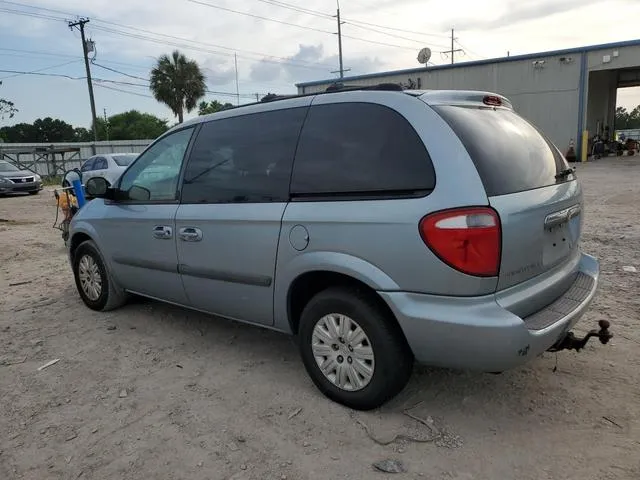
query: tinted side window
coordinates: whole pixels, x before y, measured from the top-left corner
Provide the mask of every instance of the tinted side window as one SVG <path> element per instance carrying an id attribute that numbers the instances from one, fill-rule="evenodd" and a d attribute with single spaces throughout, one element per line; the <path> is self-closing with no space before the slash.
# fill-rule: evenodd
<path id="1" fill-rule="evenodd" d="M 182 203 L 250 203 L 287 201 L 292 162 L 301 127 L 307 111 L 306 107 L 253 114 L 214 121 L 203 125 L 194 144 L 185 173 L 182 191 Z"/>
<path id="2" fill-rule="evenodd" d="M 380 105 L 364 103 L 342 103 L 338 104 L 312 106 L 302 132 L 296 156 L 290 193 L 301 196 L 329 194 L 336 195 L 424 195 L 435 187 L 435 175 L 432 162 L 423 143 L 413 128 L 403 116 L 391 109 Z"/>
<path id="3" fill-rule="evenodd" d="M 93 169 L 94 161 L 96 159 L 90 158 L 81 166 L 81 171 L 84 172 L 90 171 Z"/>
<path id="4" fill-rule="evenodd" d="M 556 179 L 557 173 L 568 168 L 568 164 L 557 149 L 532 125 L 514 112 L 506 109 L 478 108 L 455 106 L 435 106 L 434 108 L 451 127 L 465 146 L 480 176 L 488 196 L 499 196 L 534 189 L 572 180 L 573 175 Z"/>

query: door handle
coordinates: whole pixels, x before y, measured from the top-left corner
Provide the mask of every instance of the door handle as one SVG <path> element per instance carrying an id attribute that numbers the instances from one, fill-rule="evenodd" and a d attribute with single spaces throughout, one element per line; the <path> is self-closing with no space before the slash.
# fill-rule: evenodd
<path id="1" fill-rule="evenodd" d="M 164 226 L 158 225 L 153 228 L 153 234 L 155 238 L 160 239 L 168 239 L 172 238 L 172 228 L 169 226 Z"/>
<path id="2" fill-rule="evenodd" d="M 183 227 L 179 229 L 179 236 L 181 240 L 188 242 L 194 242 L 201 241 L 203 237 L 203 233 L 199 228 L 193 227 Z"/>

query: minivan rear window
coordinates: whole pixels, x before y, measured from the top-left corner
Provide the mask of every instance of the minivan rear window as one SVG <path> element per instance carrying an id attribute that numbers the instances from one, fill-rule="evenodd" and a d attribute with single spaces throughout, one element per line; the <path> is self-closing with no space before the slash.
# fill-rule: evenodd
<path id="1" fill-rule="evenodd" d="M 544 187 L 571 180 L 571 176 L 555 179 L 558 173 L 569 168 L 567 163 L 555 146 L 549 141 L 531 124 L 511 110 L 443 105 L 433 107 L 436 111 L 449 125 L 460 139 L 468 152 L 480 176 L 488 196 L 499 196 Z"/>

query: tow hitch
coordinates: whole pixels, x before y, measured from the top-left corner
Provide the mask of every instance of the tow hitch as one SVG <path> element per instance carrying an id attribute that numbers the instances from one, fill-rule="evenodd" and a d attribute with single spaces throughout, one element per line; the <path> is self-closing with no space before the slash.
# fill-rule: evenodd
<path id="1" fill-rule="evenodd" d="M 548 350 L 550 352 L 557 352 L 563 350 L 573 350 L 580 351 L 592 337 L 597 337 L 602 344 L 607 344 L 609 340 L 613 337 L 613 334 L 609 332 L 610 322 L 606 320 L 600 320 L 598 323 L 600 330 L 593 329 L 586 334 L 583 338 L 576 337 L 573 332 L 568 332 L 564 337 Z"/>

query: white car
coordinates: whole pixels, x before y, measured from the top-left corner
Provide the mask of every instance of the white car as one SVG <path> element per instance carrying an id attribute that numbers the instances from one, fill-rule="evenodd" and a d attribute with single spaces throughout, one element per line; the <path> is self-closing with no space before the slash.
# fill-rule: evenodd
<path id="1" fill-rule="evenodd" d="M 98 177 L 105 178 L 110 185 L 113 185 L 130 164 L 137 158 L 138 154 L 132 153 L 114 153 L 112 154 L 102 154 L 93 156 L 86 160 L 81 166 L 82 178 L 82 183 L 85 184 L 89 178 Z"/>

